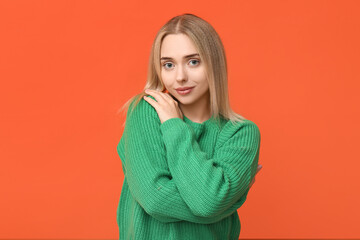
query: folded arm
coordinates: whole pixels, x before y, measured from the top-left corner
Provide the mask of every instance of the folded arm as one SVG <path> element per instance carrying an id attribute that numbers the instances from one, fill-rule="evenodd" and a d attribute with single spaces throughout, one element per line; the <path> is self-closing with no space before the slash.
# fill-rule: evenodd
<path id="1" fill-rule="evenodd" d="M 172 118 L 161 124 L 156 111 L 149 103 L 142 99 L 131 114 L 128 113 L 122 139 L 123 143 L 123 150 L 118 148 L 119 155 L 123 151 L 123 167 L 126 173 L 125 177 L 132 195 L 148 214 L 160 221 L 167 222 L 187 221 L 205 224 L 214 223 L 234 213 L 244 202 L 249 189 L 249 185 L 253 166 L 257 166 L 256 156 L 257 148 L 253 148 L 257 143 L 257 135 L 253 136 L 252 144 L 250 148 L 244 145 L 242 151 L 240 146 L 235 146 L 229 141 L 216 151 L 213 159 L 207 159 L 206 155 L 199 147 L 186 123 L 179 118 Z M 236 161 L 245 161 L 244 168 L 237 167 Z M 179 143 L 179 137 L 183 134 L 187 141 Z M 233 150 L 237 153 L 230 156 L 225 149 Z M 175 135 L 171 136 L 170 130 L 175 131 Z M 189 173 L 196 175 L 189 178 Z M 239 154 L 240 150 L 245 154 Z M 183 155 L 185 151 L 189 152 Z"/>

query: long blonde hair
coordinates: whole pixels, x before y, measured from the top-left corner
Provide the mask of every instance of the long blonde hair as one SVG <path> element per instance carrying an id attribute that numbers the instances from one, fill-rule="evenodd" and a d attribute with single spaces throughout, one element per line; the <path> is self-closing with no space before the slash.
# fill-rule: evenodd
<path id="1" fill-rule="evenodd" d="M 230 120 L 234 125 L 236 121 L 240 122 L 246 119 L 232 110 L 230 106 L 228 92 L 227 64 L 224 47 L 219 36 L 213 27 L 207 22 L 199 17 L 188 13 L 174 17 L 167 22 L 158 32 L 153 43 L 149 59 L 147 79 L 146 83 L 142 92 L 130 98 L 121 108 L 118 112 L 128 109 L 130 104 L 133 102 L 131 112 L 146 94 L 143 90 L 147 89 L 151 89 L 159 91 L 166 89 L 161 80 L 160 50 L 163 39 L 170 34 L 185 34 L 192 40 L 199 53 L 200 58 L 205 65 L 210 95 L 210 104 L 211 114 L 218 122 L 220 115 L 226 120 Z"/>

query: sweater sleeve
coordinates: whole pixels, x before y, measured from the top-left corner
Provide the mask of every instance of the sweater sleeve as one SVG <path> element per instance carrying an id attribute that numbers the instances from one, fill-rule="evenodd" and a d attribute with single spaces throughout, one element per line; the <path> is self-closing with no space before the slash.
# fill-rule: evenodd
<path id="1" fill-rule="evenodd" d="M 218 216 L 222 214 L 247 195 L 250 183 L 255 176 L 258 163 L 260 142 L 260 132 L 257 126 L 252 121 L 248 120 L 237 124 L 226 130 L 228 138 L 224 140 L 222 144 L 214 149 L 213 157 L 209 158 L 205 152 L 201 151 L 195 135 L 191 128 L 183 121 L 179 118 L 171 118 L 161 124 L 161 130 L 166 148 L 168 165 L 174 181 L 181 196 L 194 215 L 210 218 Z"/>
<path id="2" fill-rule="evenodd" d="M 167 164 L 167 155 L 163 138 L 161 131 L 161 122 L 155 109 L 147 102 L 142 98 L 139 103 L 135 108 L 131 114 L 128 110 L 123 136 L 122 139 L 124 142 L 123 168 L 125 173 L 125 179 L 128 183 L 129 189 L 133 197 L 146 212 L 153 217 L 162 222 L 176 222 L 185 220 L 196 223 L 207 224 L 217 222 L 231 215 L 242 205 L 246 198 L 246 196 L 233 202 L 232 206 L 229 205 L 222 213 L 211 217 L 198 215 L 198 210 L 190 203 L 185 201 L 181 195 Z M 196 200 L 197 195 L 194 193 L 195 198 L 187 198 L 188 201 Z M 163 130 L 166 130 L 166 125 L 172 122 L 167 122 Z M 186 186 L 185 182 L 181 187 Z M 172 152 L 171 156 L 174 156 L 174 152 Z M 177 118 L 180 122 L 182 119 Z M 182 159 L 188 161 L 190 159 Z"/>

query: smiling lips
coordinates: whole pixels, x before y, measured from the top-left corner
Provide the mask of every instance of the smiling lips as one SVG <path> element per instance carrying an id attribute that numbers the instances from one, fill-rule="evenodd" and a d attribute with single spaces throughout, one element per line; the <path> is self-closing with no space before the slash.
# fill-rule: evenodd
<path id="1" fill-rule="evenodd" d="M 176 88 L 176 91 L 181 95 L 185 95 L 191 92 L 194 87 L 183 87 L 181 88 Z"/>

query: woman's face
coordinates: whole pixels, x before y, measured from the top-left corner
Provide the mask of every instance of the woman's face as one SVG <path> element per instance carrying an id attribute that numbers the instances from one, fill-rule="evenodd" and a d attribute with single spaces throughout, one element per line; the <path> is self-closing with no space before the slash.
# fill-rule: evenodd
<path id="1" fill-rule="evenodd" d="M 209 89 L 207 80 L 205 67 L 201 60 L 193 42 L 189 37 L 183 34 L 171 34 L 164 37 L 161 47 L 161 76 L 163 83 L 170 94 L 177 99 L 180 103 L 185 105 L 194 103 L 208 97 L 208 93 Z M 177 88 L 184 88 L 187 87 L 191 87 L 190 92 L 177 90 Z"/>

